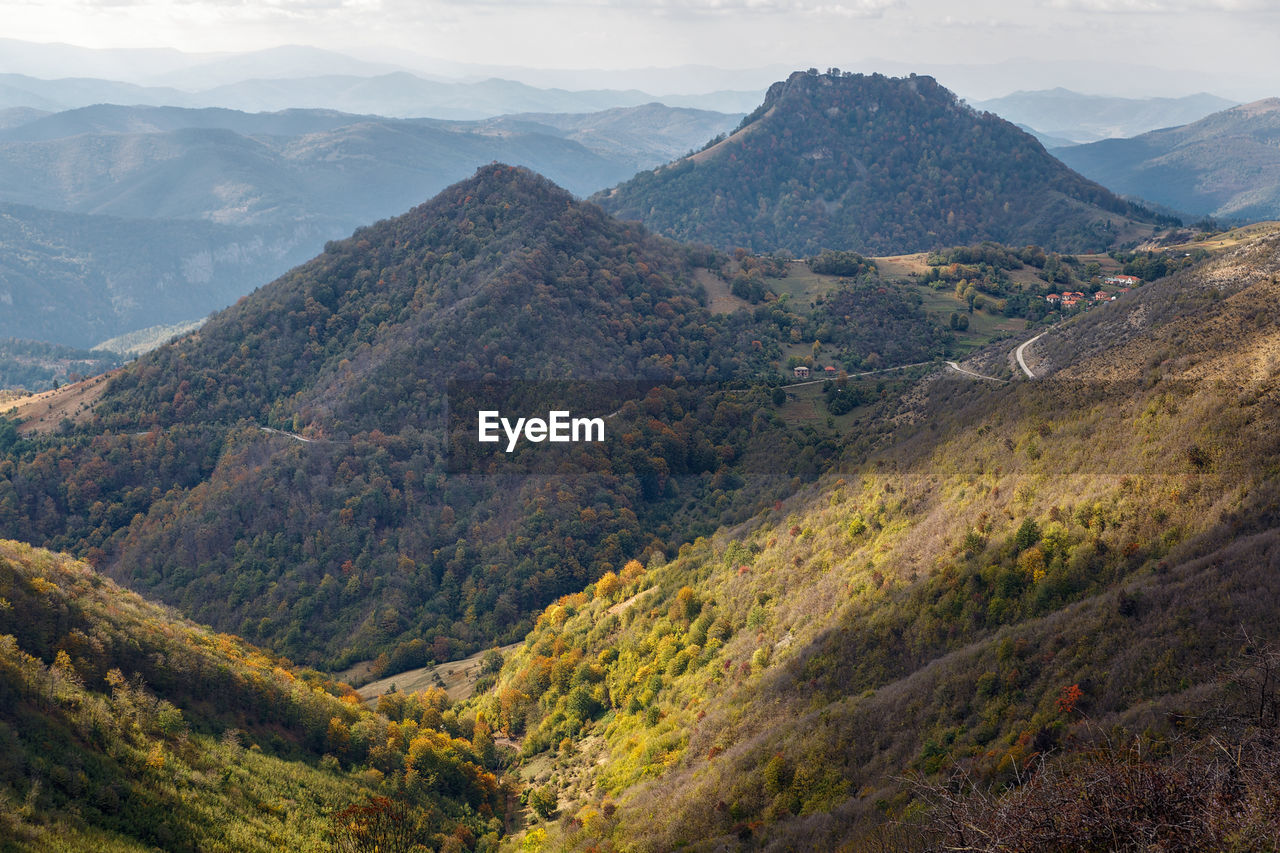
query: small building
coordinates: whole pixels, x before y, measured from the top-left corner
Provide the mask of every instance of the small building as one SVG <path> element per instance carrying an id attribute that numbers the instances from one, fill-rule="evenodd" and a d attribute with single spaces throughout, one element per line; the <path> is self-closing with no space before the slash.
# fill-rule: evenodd
<path id="1" fill-rule="evenodd" d="M 1104 283 L 1108 285 L 1126 287 L 1132 287 L 1137 285 L 1140 281 L 1137 277 L 1128 275 L 1115 275 L 1104 278 Z"/>
<path id="2" fill-rule="evenodd" d="M 794 368 L 794 376 L 799 379 L 807 379 L 810 375 L 810 369 L 806 366 L 798 366 Z"/>
<path id="3" fill-rule="evenodd" d="M 1093 296 L 1094 301 L 1097 302 L 1112 301 L 1115 297 L 1104 291 L 1098 291 Z"/>
<path id="4" fill-rule="evenodd" d="M 835 377 L 838 372 L 837 368 L 833 366 L 826 366 L 824 369 L 824 374 L 828 377 Z"/>
<path id="5" fill-rule="evenodd" d="M 1048 303 L 1052 305 L 1061 305 L 1064 297 L 1060 294 L 1054 293 L 1052 294 L 1048 294 L 1045 298 Z"/>

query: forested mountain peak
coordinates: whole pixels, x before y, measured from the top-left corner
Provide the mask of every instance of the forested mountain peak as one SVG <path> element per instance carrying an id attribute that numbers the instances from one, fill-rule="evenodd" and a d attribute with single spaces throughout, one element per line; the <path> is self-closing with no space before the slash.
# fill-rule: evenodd
<path id="1" fill-rule="evenodd" d="M 785 105 L 792 109 L 802 110 L 808 107 L 821 107 L 826 110 L 842 101 L 850 103 L 859 102 L 873 111 L 877 109 L 877 97 L 895 96 L 903 92 L 914 93 L 921 101 L 936 107 L 972 111 L 953 93 L 941 85 L 931 76 L 914 74 L 904 78 L 893 78 L 880 74 L 866 75 L 832 71 L 825 74 L 796 71 L 784 81 L 774 82 L 767 91 L 762 107 L 766 110 L 778 105 Z"/>
<path id="2" fill-rule="evenodd" d="M 904 292 L 851 278 L 821 304 L 793 310 L 785 299 L 726 314 L 709 311 L 704 282 L 729 288 L 713 269 L 741 262 L 679 245 L 611 217 L 527 170 L 494 164 L 400 217 L 371 224 L 211 319 L 200 330 L 123 368 L 95 401 L 12 444 L 0 473 L 0 524 L 17 536 L 88 557 L 105 572 L 200 619 L 312 664 L 342 667 L 383 653 L 377 668 L 386 675 L 522 635 L 532 610 L 633 558 L 670 550 L 726 520 L 742 520 L 814 475 L 833 454 L 833 432 L 786 421 L 770 393 L 789 358 L 814 357 L 813 340 L 822 337 L 826 358 L 850 366 L 919 363 L 941 352 L 946 336 Z M 516 386 L 511 416 L 541 416 L 581 399 L 584 417 L 609 416 L 608 436 L 549 466 L 531 445 L 526 468 L 496 471 L 476 441 L 476 422 L 450 420 L 464 382 Z M 598 380 L 640 380 L 663 389 L 602 397 Z M 848 322 L 874 311 L 874 325 Z M 557 383 L 588 379 L 567 392 Z"/>
<path id="3" fill-rule="evenodd" d="M 620 363 L 615 336 L 607 334 L 604 319 L 629 317 L 666 326 L 696 309 L 687 263 L 671 243 L 650 236 L 642 228 L 617 222 L 539 175 L 522 168 L 492 164 L 403 215 L 357 230 L 350 239 L 329 242 L 323 253 L 211 319 L 198 335 L 152 354 L 117 380 L 98 410 L 112 427 L 189 422 L 192 417 L 226 423 L 242 418 L 265 422 L 313 424 L 328 435 L 375 427 L 389 433 L 410 423 L 421 426 L 439 414 L 433 406 L 406 407 L 398 393 L 413 394 L 406 382 L 422 382 L 438 394 L 448 380 L 495 374 L 503 378 L 542 378 L 571 375 L 644 375 L 657 356 L 632 348 Z M 664 300 L 673 313 L 658 319 L 651 312 Z M 158 405 L 139 399 L 138 392 L 159 399 Z"/>
<path id="4" fill-rule="evenodd" d="M 992 239 L 1009 243 L 1033 242 L 1068 251 L 1107 247 L 1150 231 L 1153 216 L 1071 171 L 1049 155 L 1035 139 L 997 116 L 972 110 L 933 78 L 849 74 L 833 69 L 827 73 L 799 72 L 771 86 L 765 99 L 734 134 L 685 159 L 635 178 L 594 198 L 621 218 L 637 219 L 670 236 L 723 246 L 742 245 L 761 250 L 781 247 L 810 255 L 824 248 L 880 253 L 910 252 L 952 243 Z"/>

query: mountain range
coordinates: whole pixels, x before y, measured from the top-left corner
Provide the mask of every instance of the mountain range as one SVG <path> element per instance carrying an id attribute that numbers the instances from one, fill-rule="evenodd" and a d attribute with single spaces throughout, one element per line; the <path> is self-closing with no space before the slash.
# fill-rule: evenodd
<path id="1" fill-rule="evenodd" d="M 1232 101 L 1205 92 L 1176 98 L 1128 98 L 1083 94 L 1060 88 L 1050 90 L 1020 91 L 998 98 L 972 102 L 975 109 L 993 112 L 1014 123 L 1034 128 L 1036 135 L 1066 140 L 1070 143 L 1086 143 L 1113 137 L 1128 138 L 1157 129 L 1185 125 L 1235 105 Z"/>
<path id="2" fill-rule="evenodd" d="M 313 199 L 348 206 L 370 220 L 175 340 L 106 373 L 36 395 L 0 397 L 0 849 L 22 851 L 442 850 L 451 853 L 708 850 L 1272 850 L 1280 833 L 1280 443 L 1273 417 L 1280 400 L 1280 228 L 1183 229 L 1070 170 L 1010 122 L 972 109 L 931 79 L 792 74 L 728 135 L 587 201 L 526 167 L 489 162 L 398 216 L 367 213 L 402 187 L 362 188 L 385 170 L 406 184 L 429 172 L 422 153 L 449 136 L 589 155 L 582 165 L 664 156 L 712 118 L 658 107 L 591 115 L 526 114 L 464 125 L 307 111 L 267 115 L 116 107 L 0 116 L 5 186 L 37 187 L 65 211 L 5 203 L 2 301 L 40 318 L 29 298 L 48 282 L 80 282 L 65 300 L 104 314 L 148 296 L 144 277 L 211 290 L 258 254 L 292 251 L 340 217 Z M 479 443 L 478 411 L 528 418 L 566 409 L 602 424 L 599 441 Z M 1204 151 L 1263 151 L 1275 105 L 1260 102 L 1199 121 Z M 94 280 L 98 252 L 140 278 Z M 4 344 L 24 358 L 71 359 L 83 353 Z"/>
<path id="3" fill-rule="evenodd" d="M 286 269 L 308 258 L 330 233 L 315 223 L 231 225 L 199 220 L 128 219 L 114 216 L 66 213 L 0 202 L 0 335 L 54 343 L 85 349 L 124 332 L 201 317 L 236 300 L 260 284 L 265 271 Z"/>
<path id="4" fill-rule="evenodd" d="M 418 837 L 467 827 L 465 850 L 504 827 L 472 819 L 466 806 L 501 811 L 482 767 L 508 767 L 528 806 L 514 806 L 515 844 L 552 849 L 668 849 L 693 845 L 831 848 L 864 841 L 912 851 L 959 843 L 947 816 L 963 808 L 968 830 L 1018 832 L 1040 847 L 1069 832 L 1131 838 L 1203 814 L 1194 836 L 1207 848 L 1267 832 L 1268 750 L 1240 697 L 1273 630 L 1277 443 L 1265 414 L 1276 395 L 1272 313 L 1280 237 L 1266 228 L 1206 244 L 1209 258 L 1050 329 L 1022 352 L 1034 379 L 1008 381 L 1014 341 L 998 342 L 959 370 L 938 363 L 900 385 L 873 378 L 849 420 L 790 420 L 809 407 L 797 387 L 769 391 L 795 341 L 817 340 L 814 355 L 872 332 L 878 348 L 931 326 L 907 295 L 929 286 L 858 262 L 805 309 L 785 299 L 712 311 L 700 304 L 722 272 L 749 262 L 667 242 L 612 219 L 525 171 L 492 165 L 405 216 L 370 227 L 110 379 L 85 382 L 64 422 L 1 427 L 0 523 L 20 536 L 83 554 L 89 564 L 5 544 L 2 628 L 18 637 L 6 653 L 6 714 L 22 713 L 5 755 L 34 756 L 33 726 L 92 729 L 91 708 L 143 709 L 126 749 L 114 727 L 45 757 L 52 786 L 35 790 L 27 763 L 10 767 L 10 794 L 55 815 L 92 796 L 63 829 L 162 844 L 196 808 L 231 829 L 251 820 L 240 785 L 192 792 L 185 809 L 155 804 L 184 766 L 288 772 L 300 787 L 280 818 L 301 840 L 322 834 L 322 811 L 374 795 L 435 816 Z M 657 384 L 615 411 L 620 444 L 578 454 L 606 467 L 510 476 L 442 465 L 441 448 L 460 451 L 436 426 L 449 378 L 647 376 Z M 330 707 L 343 688 L 229 638 L 177 623 L 98 580 L 91 566 L 293 655 L 342 666 L 380 648 L 371 674 L 389 675 L 499 639 L 527 639 L 495 662 L 478 695 L 444 715 L 439 694 L 385 695 L 376 712 Z M 1031 795 L 1072 802 L 1101 786 L 1123 807 L 1098 829 L 1097 809 L 1055 809 L 1052 823 L 1000 822 L 1000 814 Z M 1155 799 L 1112 774 L 1107 743 L 1137 741 L 1122 767 L 1166 782 Z M 1239 748 L 1252 759 L 1227 781 L 1211 775 L 1195 746 Z M 243 759 L 216 744 L 244 736 L 262 753 Z M 902 362 L 928 361 L 936 338 L 926 334 Z M 1034 756 L 1046 756 L 1035 787 L 1017 783 Z M 44 837 L 29 818 L 14 815 L 14 837 Z M 91 627 L 124 601 L 139 616 Z M 418 767 L 451 782 L 415 788 Z M 131 824 L 109 819 L 109 786 Z M 565 593 L 533 619 L 524 608 Z M 947 788 L 959 772 L 980 788 Z M 89 766 L 83 779 L 51 768 Z M 199 818 L 195 838 L 220 823 Z"/>
<path id="5" fill-rule="evenodd" d="M 278 113 L 98 105 L 45 116 L 0 131 L 0 170 L 9 170 L 2 200 L 73 212 L 156 218 L 204 219 L 235 224 L 326 221 L 348 232 L 359 224 L 405 210 L 487 161 L 504 160 L 524 164 L 562 180 L 568 189 L 583 195 L 689 150 L 737 121 L 737 116 L 650 104 L 587 114 L 541 114 L 509 116 L 478 123 L 402 120 L 318 110 L 290 110 Z"/>
<path id="6" fill-rule="evenodd" d="M 1012 243 L 1034 243 L 1065 250 L 1097 250 L 1148 233 L 1156 218 L 1061 165 L 1034 139 L 1002 119 L 973 111 L 930 77 L 891 78 L 810 71 L 797 73 L 770 88 L 765 100 L 730 136 L 691 156 L 638 176 L 592 199 L 622 218 L 640 220 L 666 236 L 724 247 L 739 245 L 760 251 L 782 247 L 796 254 L 814 254 L 823 248 L 889 254 L 990 239 Z"/>
<path id="7" fill-rule="evenodd" d="M 483 164 L 497 160 L 521 163 L 564 181 L 575 192 L 586 194 L 690 149 L 733 123 L 737 117 L 654 105 L 588 115 L 514 117 L 481 124 L 410 121 L 302 109 L 258 115 L 233 111 L 102 105 L 12 121 L 0 134 L 0 199 L 5 205 L 3 297 L 12 308 L 0 320 L 0 335 L 32 337 L 83 347 L 144 327 L 194 320 L 220 308 L 317 252 L 327 239 L 348 235 L 358 225 L 403 212 Z"/>
<path id="8" fill-rule="evenodd" d="M 0 109 L 21 108 L 60 111 L 103 103 L 194 108 L 223 108 L 254 112 L 294 109 L 324 109 L 407 118 L 420 117 L 469 120 L 520 112 L 586 112 L 662 101 L 673 106 L 729 112 L 743 112 L 760 99 L 758 91 L 716 92 L 699 95 L 658 96 L 637 90 L 587 90 L 541 89 L 510 80 L 490 79 L 477 81 L 431 80 L 402 70 L 372 77 L 333 73 L 304 77 L 238 80 L 193 93 L 168 86 L 147 86 L 96 78 L 44 79 L 21 74 L 0 74 Z"/>
<path id="9" fill-rule="evenodd" d="M 1125 195 L 1141 198 L 1196 217 L 1209 216 L 1245 222 L 1280 218 L 1280 102 L 1273 98 L 1227 109 L 1187 125 L 1152 131 L 1130 139 L 1105 140 L 1086 145 L 1054 150 L 1054 154 L 1075 169 Z"/>

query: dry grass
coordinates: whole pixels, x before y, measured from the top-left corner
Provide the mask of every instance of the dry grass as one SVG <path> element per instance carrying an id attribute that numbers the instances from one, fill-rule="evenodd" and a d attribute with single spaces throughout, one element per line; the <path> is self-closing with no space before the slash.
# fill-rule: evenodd
<path id="1" fill-rule="evenodd" d="M 430 687 L 437 687 L 437 677 L 442 682 L 450 700 L 456 702 L 470 697 L 480 676 L 482 658 L 490 650 L 484 650 L 465 658 L 407 671 L 369 683 L 356 691 L 366 702 L 384 695 L 394 685 L 397 691 L 407 693 L 419 692 Z M 522 645 L 518 643 L 499 648 L 504 656 Z"/>
<path id="2" fill-rule="evenodd" d="M 746 127 L 732 134 L 717 144 L 697 153 L 686 159 L 695 163 L 703 163 L 726 153 L 733 148 L 738 147 L 746 136 L 755 132 L 760 127 L 774 114 L 776 107 L 769 110 L 757 120 Z M 685 160 L 678 160 L 677 164 Z"/>
<path id="3" fill-rule="evenodd" d="M 696 281 L 706 289 L 708 300 L 708 309 L 715 314 L 729 314 L 742 309 L 750 310 L 752 306 L 749 302 L 732 294 L 728 282 L 710 270 L 699 268 L 696 272 Z"/>
<path id="4" fill-rule="evenodd" d="M 0 390 L 0 410 L 3 410 L 7 405 L 24 399 L 28 397 L 33 396 L 32 392 L 20 389 L 14 390 Z"/>
<path id="5" fill-rule="evenodd" d="M 879 257 L 873 258 L 882 277 L 889 278 L 904 278 L 913 275 L 924 275 L 929 268 L 926 262 L 929 253 L 921 252 L 906 255 Z"/>
<path id="6" fill-rule="evenodd" d="M 1171 248 L 1189 251 L 1198 248 L 1213 252 L 1233 248 L 1256 239 L 1274 236 L 1280 232 L 1280 222 L 1265 222 L 1255 223 L 1201 239 L 1190 239 L 1180 240 L 1171 246 L 1165 243 L 1140 246 L 1140 250 L 1166 251 Z"/>
<path id="7" fill-rule="evenodd" d="M 5 416 L 21 420 L 18 431 L 23 434 L 44 434 L 55 431 L 65 418 L 75 424 L 85 421 L 92 413 L 93 407 L 106 389 L 108 382 L 118 371 L 114 371 L 79 382 L 25 397 L 19 400 L 5 412 Z"/>

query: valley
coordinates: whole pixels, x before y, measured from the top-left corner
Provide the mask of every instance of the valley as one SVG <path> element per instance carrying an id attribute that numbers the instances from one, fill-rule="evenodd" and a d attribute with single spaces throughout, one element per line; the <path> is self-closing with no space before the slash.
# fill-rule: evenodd
<path id="1" fill-rule="evenodd" d="M 747 525 L 695 542 L 666 564 L 633 567 L 636 580 L 563 599 L 545 612 L 522 653 L 505 667 L 495 698 L 525 696 L 522 752 L 551 755 L 563 813 L 578 817 L 549 827 L 551 850 L 634 844 L 638 825 L 649 828 L 640 849 L 669 849 L 704 839 L 833 847 L 876 815 L 908 807 L 899 768 L 926 776 L 954 762 L 988 778 L 1008 779 L 1033 751 L 1079 749 L 1099 726 L 1153 725 L 1167 712 L 1217 726 L 1203 715 L 1238 632 L 1205 630 L 1225 613 L 1261 630 L 1277 593 L 1267 568 L 1274 560 L 1274 483 L 1243 468 L 1275 463 L 1263 395 L 1274 394 L 1274 371 L 1259 375 L 1254 347 L 1205 333 L 1160 364 L 1125 355 L 1178 341 L 1187 318 L 1139 325 L 1094 356 L 1033 384 L 931 382 L 908 429 L 864 463 L 845 468 Z M 1224 325 L 1249 314 L 1274 289 L 1275 235 L 1247 247 L 1251 273 L 1209 311 Z M 1150 307 L 1181 300 L 1245 259 L 1236 253 L 1146 294 Z M 1053 333 L 1058 351 L 1127 322 L 1097 312 Z M 609 613 L 609 602 L 655 585 L 660 593 L 629 619 Z M 897 849 L 928 849 L 931 825 L 904 816 Z M 1248 390 L 1231 383 L 1185 381 L 1188 376 L 1224 376 L 1245 366 Z M 577 666 L 566 682 L 539 681 L 539 671 Z M 1088 381 L 1104 362 L 1119 372 L 1105 383 Z M 1216 429 L 1224 417 L 1235 425 L 1230 440 Z M 1078 687 L 1080 699 L 1058 702 L 1068 686 Z M 725 809 L 699 807 L 715 797 Z"/>

